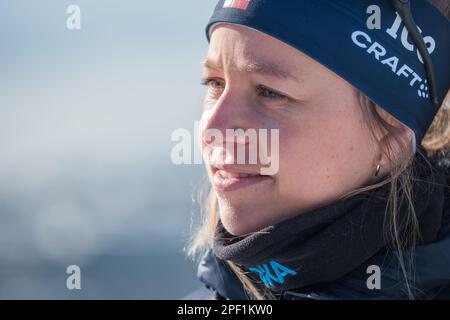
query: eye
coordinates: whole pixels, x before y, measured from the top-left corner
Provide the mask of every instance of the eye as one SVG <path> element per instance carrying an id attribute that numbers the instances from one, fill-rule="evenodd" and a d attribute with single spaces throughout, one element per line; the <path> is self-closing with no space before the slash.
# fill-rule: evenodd
<path id="1" fill-rule="evenodd" d="M 208 93 L 213 96 L 220 95 L 221 91 L 225 88 L 225 84 L 223 80 L 216 78 L 205 78 L 201 80 L 201 85 L 203 85 L 207 87 L 208 89 Z"/>
<path id="2" fill-rule="evenodd" d="M 286 96 L 282 94 L 277 92 L 278 91 L 273 90 L 261 85 L 260 84 L 257 88 L 258 92 L 258 96 L 261 96 L 265 98 L 272 99 L 283 99 L 287 98 Z"/>

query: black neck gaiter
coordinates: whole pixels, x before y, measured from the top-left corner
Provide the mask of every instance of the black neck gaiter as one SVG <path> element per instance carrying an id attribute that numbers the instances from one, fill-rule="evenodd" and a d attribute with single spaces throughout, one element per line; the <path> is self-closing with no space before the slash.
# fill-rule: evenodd
<path id="1" fill-rule="evenodd" d="M 213 243 L 213 252 L 218 258 L 236 263 L 256 283 L 262 283 L 274 293 L 303 287 L 319 283 L 330 282 L 340 278 L 356 268 L 379 251 L 385 248 L 391 239 L 389 235 L 391 222 L 389 210 L 385 213 L 388 204 L 387 200 L 391 185 L 388 185 L 353 196 L 299 215 L 245 236 L 234 236 L 227 232 L 219 220 Z M 413 200 L 415 212 L 418 218 L 423 242 L 430 242 L 436 239 L 441 223 L 445 194 L 446 179 L 439 175 L 433 180 L 429 171 L 423 169 L 413 182 Z M 410 231 L 405 228 L 408 208 L 405 201 L 400 201 L 397 215 L 400 237 Z"/>

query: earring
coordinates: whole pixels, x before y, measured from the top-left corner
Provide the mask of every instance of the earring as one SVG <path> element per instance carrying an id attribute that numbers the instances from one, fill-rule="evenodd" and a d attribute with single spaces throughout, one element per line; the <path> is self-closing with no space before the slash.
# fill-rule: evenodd
<path id="1" fill-rule="evenodd" d="M 378 175 L 381 165 L 379 163 L 376 168 L 375 177 Z"/>
<path id="2" fill-rule="evenodd" d="M 378 164 L 376 168 L 375 175 L 375 177 L 378 176 L 379 170 L 380 172 L 381 164 L 382 155 L 380 155 L 380 159 Z"/>

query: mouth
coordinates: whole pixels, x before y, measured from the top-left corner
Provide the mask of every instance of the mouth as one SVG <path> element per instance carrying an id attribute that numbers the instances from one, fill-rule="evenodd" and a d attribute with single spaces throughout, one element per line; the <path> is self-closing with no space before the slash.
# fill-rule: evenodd
<path id="1" fill-rule="evenodd" d="M 259 174 L 261 167 L 257 166 L 219 165 L 221 166 L 212 166 L 213 179 L 213 186 L 216 191 L 229 192 L 267 182 L 273 180 L 272 176 Z"/>

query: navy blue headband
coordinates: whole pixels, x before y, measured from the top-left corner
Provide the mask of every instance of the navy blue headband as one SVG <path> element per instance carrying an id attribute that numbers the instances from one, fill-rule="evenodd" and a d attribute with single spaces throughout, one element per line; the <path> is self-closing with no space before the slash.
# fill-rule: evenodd
<path id="1" fill-rule="evenodd" d="M 284 42 L 301 51 L 325 66 L 346 80 L 377 104 L 397 119 L 413 130 L 416 142 L 420 143 L 438 110 L 438 105 L 433 104 L 427 84 L 427 75 L 418 50 L 408 35 L 408 31 L 390 0 L 294 0 L 220 0 L 206 28 L 207 37 L 209 42 L 211 27 L 216 23 L 222 22 L 243 25 L 265 33 Z M 420 29 L 434 66 L 436 89 L 436 98 L 442 103 L 450 86 L 450 21 L 426 0 L 412 0 L 411 9 L 415 22 Z M 380 26 L 377 25 L 373 15 L 379 9 Z"/>

